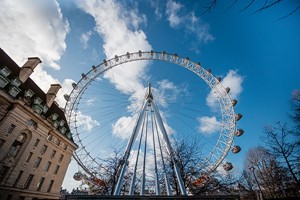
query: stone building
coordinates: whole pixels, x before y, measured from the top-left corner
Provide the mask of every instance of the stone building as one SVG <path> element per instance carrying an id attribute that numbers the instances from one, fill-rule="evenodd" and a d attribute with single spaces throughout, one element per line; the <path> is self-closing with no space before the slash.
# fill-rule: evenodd
<path id="1" fill-rule="evenodd" d="M 35 57 L 29 59 L 21 68 L 0 48 L 0 199 L 58 199 L 61 186 L 68 166 L 71 160 L 72 154 L 77 147 L 73 140 L 63 111 L 55 101 L 56 95 L 61 86 L 58 84 L 52 84 L 46 95 L 29 76 L 32 74 L 35 68 L 42 61 Z"/>

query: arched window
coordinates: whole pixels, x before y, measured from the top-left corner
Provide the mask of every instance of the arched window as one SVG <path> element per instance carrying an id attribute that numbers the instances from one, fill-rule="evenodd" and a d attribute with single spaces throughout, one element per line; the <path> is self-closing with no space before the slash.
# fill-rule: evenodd
<path id="1" fill-rule="evenodd" d="M 17 137 L 15 141 L 14 141 L 12 145 L 9 149 L 7 155 L 7 157 L 13 157 L 15 158 L 18 154 L 21 148 L 25 141 L 26 141 L 27 137 L 25 133 L 20 133 Z"/>

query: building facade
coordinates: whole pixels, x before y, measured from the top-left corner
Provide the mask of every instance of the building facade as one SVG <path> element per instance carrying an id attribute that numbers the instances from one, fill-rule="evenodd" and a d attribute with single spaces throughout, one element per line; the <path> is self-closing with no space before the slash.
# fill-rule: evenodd
<path id="1" fill-rule="evenodd" d="M 30 77 L 36 66 L 42 61 L 38 58 L 28 58 L 28 60 L 21 68 L 0 48 L 0 199 L 58 199 L 61 186 L 73 153 L 77 146 L 73 140 L 63 111 L 55 101 L 56 95 L 61 86 L 53 83 L 47 93 L 44 93 Z"/>

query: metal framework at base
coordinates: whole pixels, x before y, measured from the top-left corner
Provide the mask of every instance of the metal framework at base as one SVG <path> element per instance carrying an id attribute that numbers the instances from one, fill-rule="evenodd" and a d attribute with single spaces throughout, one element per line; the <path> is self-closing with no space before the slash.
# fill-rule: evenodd
<path id="1" fill-rule="evenodd" d="M 135 140 L 141 130 L 141 134 L 139 144 L 137 157 L 130 187 L 129 195 L 133 195 L 134 191 L 136 175 L 136 168 L 137 166 L 139 153 L 141 149 L 141 144 L 144 132 L 143 132 L 145 123 L 146 124 L 144 144 L 143 168 L 140 195 L 145 195 L 145 177 L 146 155 L 147 142 L 148 124 L 148 114 L 150 111 L 150 114 L 154 113 L 154 116 L 150 118 L 154 120 L 155 124 L 157 125 L 163 137 L 162 138 L 166 144 L 166 149 L 171 159 L 176 176 L 180 189 L 182 195 L 187 195 L 186 189 L 183 182 L 178 168 L 176 163 L 176 159 L 173 152 L 169 139 L 160 114 L 158 109 L 153 100 L 153 96 L 151 90 L 151 83 L 148 84 L 148 89 L 144 104 L 138 118 L 134 129 L 129 140 L 126 148 L 124 154 L 121 164 L 121 170 L 119 178 L 116 187 L 114 191 L 114 195 L 120 195 L 122 184 L 123 186 L 123 180 L 127 167 L 127 163 L 129 163 L 129 158 L 132 147 Z M 156 195 L 160 195 L 159 183 L 157 171 L 156 153 L 154 150 L 155 170 L 155 191 Z M 163 172 L 164 176 L 167 195 L 172 195 L 164 164 L 163 165 Z M 152 120 L 152 128 L 154 148 L 155 150 L 155 142 L 153 122 Z M 158 137 L 159 148 L 161 157 L 162 155 L 161 141 Z M 159 136 L 157 128 L 157 136 Z M 164 162 L 163 157 L 162 158 L 162 162 Z"/>

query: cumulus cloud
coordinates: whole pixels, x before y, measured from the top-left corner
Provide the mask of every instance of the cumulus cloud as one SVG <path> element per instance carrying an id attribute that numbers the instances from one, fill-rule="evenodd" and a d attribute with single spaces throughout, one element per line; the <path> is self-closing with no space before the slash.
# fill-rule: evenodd
<path id="1" fill-rule="evenodd" d="M 211 134 L 215 132 L 220 130 L 221 122 L 217 121 L 216 117 L 215 116 L 211 117 L 203 116 L 205 117 L 201 117 L 197 118 L 197 119 L 200 124 L 199 128 L 198 126 L 198 131 L 201 133 L 207 134 Z"/>
<path id="2" fill-rule="evenodd" d="M 94 0 L 90 1 L 78 1 L 79 7 L 94 18 L 96 24 L 95 27 L 96 32 L 100 35 L 104 42 L 103 47 L 105 55 L 109 58 L 128 52 L 135 52 L 139 50 L 151 50 L 152 48 L 147 39 L 146 34 L 138 27 L 145 21 L 145 17 L 140 17 L 137 9 L 126 10 L 123 5 L 115 1 L 101 0 Z M 125 64 L 105 74 L 105 78 L 108 78 L 114 85 L 115 83 L 117 89 L 126 94 L 130 94 L 134 92 L 139 91 L 144 88 L 141 79 L 145 76 L 146 68 L 149 62 L 134 62 L 136 63 Z"/>
<path id="3" fill-rule="evenodd" d="M 230 96 L 232 99 L 236 99 L 240 95 L 243 90 L 242 86 L 243 78 L 242 76 L 238 74 L 236 70 L 229 70 L 229 71 L 226 76 L 222 79 L 221 83 L 225 88 L 228 87 L 230 88 Z M 209 107 L 214 108 L 218 107 L 217 106 L 217 100 L 215 92 L 212 90 L 208 95 L 206 98 L 206 103 Z M 220 87 L 221 86 L 217 86 L 215 87 Z M 219 88 L 215 88 L 217 89 Z"/>
<path id="4" fill-rule="evenodd" d="M 89 41 L 92 34 L 92 31 L 88 31 L 88 32 L 83 33 L 80 38 L 80 42 L 83 44 L 83 48 L 86 49 L 88 48 L 88 41 Z"/>
<path id="5" fill-rule="evenodd" d="M 58 83 L 62 85 L 62 88 L 57 95 L 56 101 L 62 106 L 66 103 L 62 95 L 71 91 L 70 89 L 72 80 L 67 79 L 62 82 L 48 74 L 44 67 L 51 67 L 59 71 L 60 67 L 58 63 L 66 48 L 66 44 L 65 40 L 68 32 L 69 32 L 69 24 L 67 20 L 63 18 L 59 4 L 55 0 L 51 0 L 44 2 L 29 0 L 15 1 L 4 0 L 0 2 L 0 12 L 2 16 L 0 19 L 0 45 L 12 58 L 21 67 L 29 57 L 35 56 L 40 58 L 43 62 L 34 71 L 31 77 L 45 93 L 47 92 L 51 84 Z"/>
<path id="6" fill-rule="evenodd" d="M 167 4 L 166 5 L 166 16 L 168 20 L 171 27 L 174 28 L 184 28 L 187 34 L 194 34 L 199 42 L 202 43 L 207 43 L 214 40 L 215 39 L 213 35 L 209 32 L 209 25 L 206 23 L 200 18 L 196 16 L 194 12 L 185 13 L 183 10 L 184 10 L 184 6 L 183 5 L 172 0 L 168 0 Z"/>
<path id="7" fill-rule="evenodd" d="M 95 126 L 99 126 L 100 124 L 99 122 L 91 118 L 93 117 L 86 115 L 79 111 L 76 114 L 77 118 L 76 116 L 77 123 L 76 124 L 77 126 L 82 128 L 84 132 L 85 131 L 91 131 Z"/>
<path id="8" fill-rule="evenodd" d="M 166 5 L 166 14 L 171 27 L 173 27 L 173 28 L 178 26 L 182 21 L 181 20 L 183 19 L 178 16 L 178 12 L 182 7 L 183 6 L 179 3 L 174 2 L 176 1 L 169 0 Z"/>
<path id="9" fill-rule="evenodd" d="M 1 30 L 0 41 L 1 47 L 15 60 L 17 64 L 22 65 L 28 56 L 34 56 L 40 57 L 44 64 L 55 69 L 60 69 L 58 63 L 62 55 L 66 48 L 65 38 L 69 30 L 69 24 L 67 20 L 63 18 L 59 5 L 55 0 L 51 0 L 43 2 L 30 0 L 17 1 L 4 0 L 0 2 L 0 11 L 1 15 L 0 22 L 0 32 Z"/>

